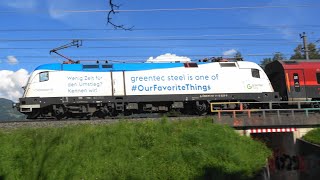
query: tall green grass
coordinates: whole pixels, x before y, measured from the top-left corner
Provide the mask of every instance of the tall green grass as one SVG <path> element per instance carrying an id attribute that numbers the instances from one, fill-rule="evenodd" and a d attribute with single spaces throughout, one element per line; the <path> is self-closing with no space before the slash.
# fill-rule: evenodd
<path id="1" fill-rule="evenodd" d="M 266 163 L 266 159 L 271 153 L 264 145 L 249 138 L 240 136 L 231 128 L 210 123 L 210 120 L 203 119 L 175 122 L 169 122 L 164 118 L 162 121 L 129 122 L 125 121 L 108 125 L 82 125 L 57 128 L 24 129 L 0 131 L 0 178 L 7 179 L 85 179 L 198 179 L 206 178 L 224 179 L 229 178 L 246 179 L 251 177 Z"/>
<path id="2" fill-rule="evenodd" d="M 303 135 L 303 139 L 309 142 L 320 145 L 320 128 L 316 128 L 318 129 L 314 129 L 310 131 L 304 136 Z"/>

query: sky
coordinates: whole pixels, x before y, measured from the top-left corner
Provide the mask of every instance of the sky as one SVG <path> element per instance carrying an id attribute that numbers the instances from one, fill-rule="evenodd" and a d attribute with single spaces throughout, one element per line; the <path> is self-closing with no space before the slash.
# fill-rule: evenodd
<path id="1" fill-rule="evenodd" d="M 299 33 L 306 32 L 309 42 L 315 42 L 320 39 L 320 24 L 318 20 L 320 3 L 316 0 L 230 0 L 226 1 L 220 0 L 113 0 L 115 4 L 120 4 L 120 12 L 111 16 L 113 24 L 122 25 L 133 30 L 116 30 L 106 21 L 109 8 L 109 0 L 0 0 L 0 17 L 1 21 L 0 34 L 0 98 L 7 98 L 15 101 L 21 96 L 22 88 L 25 84 L 30 73 L 40 64 L 64 62 L 63 58 L 58 56 L 53 53 L 49 54 L 50 50 L 69 43 L 75 39 L 82 40 L 82 47 L 72 47 L 58 51 L 60 53 L 75 60 L 80 60 L 84 63 L 93 63 L 97 60 L 102 61 L 107 60 L 112 63 L 121 62 L 142 62 L 148 60 L 152 61 L 169 59 L 174 60 L 195 60 L 212 57 L 233 57 L 237 51 L 241 52 L 245 60 L 259 63 L 263 58 L 272 57 L 275 52 L 282 52 L 288 59 L 293 53 L 293 49 L 302 42 Z"/>

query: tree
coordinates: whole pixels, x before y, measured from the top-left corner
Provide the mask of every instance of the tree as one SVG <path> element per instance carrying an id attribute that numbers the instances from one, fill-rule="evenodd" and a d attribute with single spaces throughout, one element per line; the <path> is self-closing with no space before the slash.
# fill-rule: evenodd
<path id="1" fill-rule="evenodd" d="M 273 57 L 274 58 L 265 58 L 260 62 L 260 66 L 264 69 L 267 64 L 272 62 L 274 61 L 281 60 L 285 60 L 285 56 L 280 52 L 276 52 Z"/>
<path id="2" fill-rule="evenodd" d="M 310 59 L 320 59 L 320 50 L 318 49 L 317 48 L 315 44 L 314 43 L 310 43 L 306 46 L 308 46 L 309 56 Z M 292 55 L 290 59 L 305 59 L 304 50 L 302 45 L 300 43 L 294 50 L 294 55 Z"/>
<path id="3" fill-rule="evenodd" d="M 267 64 L 273 61 L 273 59 L 271 58 L 265 58 L 260 62 L 260 66 L 264 69 Z"/>
<path id="4" fill-rule="evenodd" d="M 285 58 L 285 56 L 280 52 L 276 52 L 273 57 L 272 59 L 273 61 L 280 60 L 284 60 Z"/>
<path id="5" fill-rule="evenodd" d="M 308 46 L 309 54 L 309 58 L 312 59 L 320 59 L 320 50 L 318 49 L 317 48 L 315 44 L 313 43 L 309 43 Z"/>
<path id="6" fill-rule="evenodd" d="M 299 44 L 294 50 L 294 55 L 292 55 L 290 59 L 304 59 L 303 50 L 303 48 L 301 44 Z"/>

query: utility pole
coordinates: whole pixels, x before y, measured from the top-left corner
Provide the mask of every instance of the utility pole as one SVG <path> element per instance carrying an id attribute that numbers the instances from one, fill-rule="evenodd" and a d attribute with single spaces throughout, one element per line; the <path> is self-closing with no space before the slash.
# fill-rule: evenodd
<path id="1" fill-rule="evenodd" d="M 301 35 L 300 33 L 300 38 L 304 39 L 303 40 L 303 49 L 306 61 L 307 60 L 309 60 L 309 53 L 307 41 L 307 37 L 305 32 L 304 31 Z"/>

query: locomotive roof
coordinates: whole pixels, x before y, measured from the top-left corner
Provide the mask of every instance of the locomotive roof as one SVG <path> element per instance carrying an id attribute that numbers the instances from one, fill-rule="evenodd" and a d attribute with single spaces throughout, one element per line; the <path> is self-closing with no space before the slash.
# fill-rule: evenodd
<path id="1" fill-rule="evenodd" d="M 50 70 L 81 71 L 95 71 L 99 72 L 104 71 L 137 71 L 142 70 L 163 69 L 183 67 L 198 67 L 198 65 L 210 64 L 214 63 L 218 63 L 222 64 L 221 67 L 226 66 L 223 67 L 232 67 L 253 68 L 257 68 L 255 63 L 246 61 L 239 61 L 237 62 L 189 62 L 185 63 L 181 62 L 171 63 L 124 63 L 102 64 L 62 64 L 58 63 L 50 64 L 46 64 L 38 66 L 35 70 Z"/>

